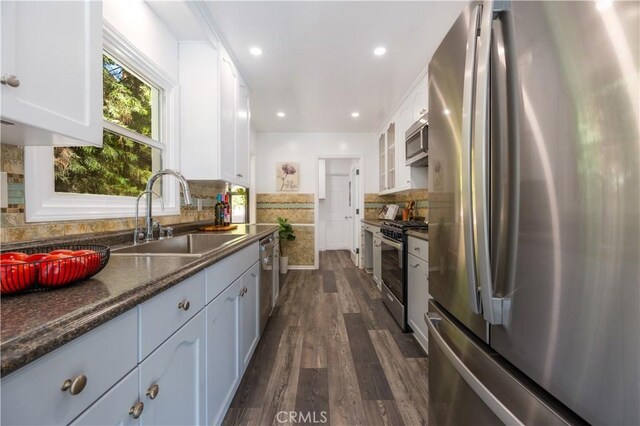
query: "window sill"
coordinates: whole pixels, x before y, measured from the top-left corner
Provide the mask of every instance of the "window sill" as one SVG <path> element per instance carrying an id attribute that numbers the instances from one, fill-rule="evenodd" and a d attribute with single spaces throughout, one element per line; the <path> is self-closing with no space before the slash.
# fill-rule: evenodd
<path id="1" fill-rule="evenodd" d="M 135 217 L 135 197 L 61 193 L 55 192 L 53 179 L 45 179 L 44 176 L 53 176 L 53 147 L 25 147 L 25 185 L 26 203 L 25 218 L 26 222 L 43 222 L 77 220 L 108 219 Z M 176 181 L 166 181 L 163 186 L 165 210 L 161 209 L 160 202 L 154 199 L 153 206 L 153 212 L 154 216 L 180 215 L 179 200 L 177 196 L 178 189 Z M 141 199 L 139 215 L 143 217 L 146 213 L 145 202 Z"/>

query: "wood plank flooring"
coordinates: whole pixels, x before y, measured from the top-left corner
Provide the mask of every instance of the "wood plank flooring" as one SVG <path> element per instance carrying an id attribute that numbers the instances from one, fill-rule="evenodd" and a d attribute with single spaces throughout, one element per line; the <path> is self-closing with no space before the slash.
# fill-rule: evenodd
<path id="1" fill-rule="evenodd" d="M 319 271 L 290 271 L 286 276 L 282 276 L 280 299 L 272 315 L 224 420 L 225 425 L 327 424 L 340 425 L 426 425 L 428 416 L 427 357 L 413 336 L 402 332 L 383 304 L 380 294 L 370 275 L 353 266 L 347 251 L 321 251 Z"/>

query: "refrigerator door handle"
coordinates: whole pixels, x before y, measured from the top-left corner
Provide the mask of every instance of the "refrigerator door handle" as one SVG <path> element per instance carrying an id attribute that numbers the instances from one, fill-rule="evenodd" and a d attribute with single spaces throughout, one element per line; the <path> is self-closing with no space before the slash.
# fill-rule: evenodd
<path id="1" fill-rule="evenodd" d="M 425 318 L 430 334 L 429 339 L 436 343 L 456 370 L 465 381 L 482 400 L 493 413 L 506 425 L 525 425 L 480 381 L 456 354 L 452 348 L 448 345 L 438 330 L 438 325 L 443 319 L 436 314 L 428 313 Z"/>
<path id="2" fill-rule="evenodd" d="M 476 280 L 476 263 L 474 253 L 473 228 L 472 197 L 471 172 L 472 168 L 471 148 L 473 133 L 474 81 L 477 59 L 477 39 L 483 6 L 478 4 L 472 12 L 468 34 L 465 64 L 463 92 L 461 159 L 462 206 L 463 218 L 464 248 L 467 272 L 467 280 L 470 309 L 475 314 L 481 314 L 481 308 L 478 295 L 478 286 Z"/>
<path id="3" fill-rule="evenodd" d="M 493 13 L 494 4 L 493 0 L 485 0 L 484 9 L 489 12 L 482 15 L 480 35 L 478 43 L 478 57 L 475 107 L 474 111 L 473 154 L 473 188 L 474 238 L 474 250 L 484 318 L 489 323 L 495 325 L 504 324 L 506 317 L 503 313 L 509 306 L 508 299 L 494 297 L 494 286 L 490 260 L 489 207 L 489 190 L 490 174 L 489 157 L 490 153 L 489 140 L 489 86 Z"/>

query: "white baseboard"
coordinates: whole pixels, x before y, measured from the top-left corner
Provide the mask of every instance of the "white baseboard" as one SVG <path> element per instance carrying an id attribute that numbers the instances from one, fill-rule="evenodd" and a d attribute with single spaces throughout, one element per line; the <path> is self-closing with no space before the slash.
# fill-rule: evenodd
<path id="1" fill-rule="evenodd" d="M 288 269 L 291 270 L 314 270 L 319 269 L 313 265 L 289 265 Z"/>

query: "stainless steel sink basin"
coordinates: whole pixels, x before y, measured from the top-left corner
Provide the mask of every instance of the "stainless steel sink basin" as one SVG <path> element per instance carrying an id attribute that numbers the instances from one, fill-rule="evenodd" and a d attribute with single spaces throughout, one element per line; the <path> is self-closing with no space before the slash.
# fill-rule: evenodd
<path id="1" fill-rule="evenodd" d="M 119 256 L 188 256 L 199 257 L 218 249 L 233 243 L 245 237 L 245 235 L 229 234 L 188 234 L 181 236 L 134 245 L 127 247 L 112 250 L 110 255 Z"/>

